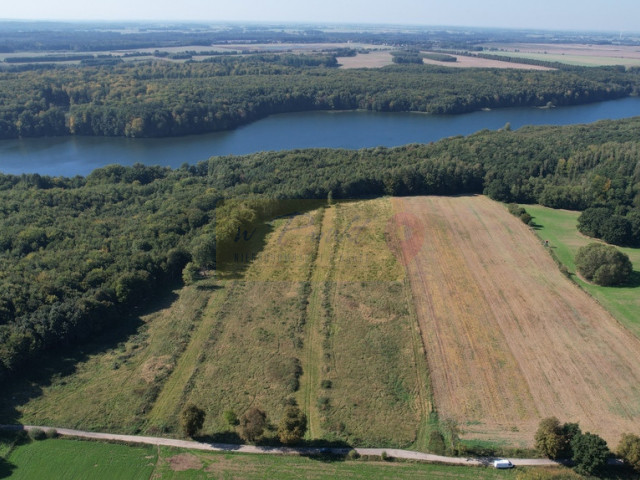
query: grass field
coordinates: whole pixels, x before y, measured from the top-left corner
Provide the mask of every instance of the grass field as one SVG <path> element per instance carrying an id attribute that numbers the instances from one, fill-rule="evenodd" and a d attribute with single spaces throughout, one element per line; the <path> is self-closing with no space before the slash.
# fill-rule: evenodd
<path id="1" fill-rule="evenodd" d="M 423 479 L 472 480 L 515 479 L 516 473 L 508 471 L 498 471 L 489 468 L 448 466 L 403 462 L 385 462 L 378 460 L 345 461 L 340 459 L 229 453 L 214 453 L 173 449 L 168 447 L 134 446 L 61 439 L 28 443 L 17 447 L 0 468 L 0 478 L 35 480 L 55 478 L 69 480 L 79 479 L 158 480 L 234 479 L 239 478 L 249 480 L 270 478 L 282 480 L 295 479 L 332 479 L 339 478 L 362 479 Z"/>
<path id="2" fill-rule="evenodd" d="M 385 228 L 392 211 L 389 199 L 341 203 L 325 210 L 309 203 L 306 213 L 269 222 L 257 257 L 237 271 L 220 270 L 217 278 L 206 279 L 174 293 L 163 305 L 156 306 L 155 312 L 141 317 L 138 326 L 118 332 L 63 364 L 53 362 L 12 386 L 12 395 L 5 398 L 2 413 L 5 423 L 19 422 L 105 431 L 179 434 L 178 414 L 188 401 L 202 406 L 207 414 L 203 433 L 219 440 L 238 441 L 238 437 L 222 416 L 229 409 L 239 416 L 253 405 L 264 409 L 276 425 L 287 400 L 295 397 L 310 418 L 307 440 L 323 439 L 347 441 L 357 445 L 424 447 L 426 420 L 431 410 L 428 373 L 406 276 L 385 242 Z"/>
<path id="3" fill-rule="evenodd" d="M 453 418 L 462 426 L 467 438 L 505 441 L 511 444 L 531 444 L 537 424 L 542 417 L 554 415 L 565 421 L 578 421 L 584 429 L 598 433 L 615 446 L 622 432 L 635 430 L 640 420 L 640 343 L 588 295 L 562 275 L 535 235 L 500 204 L 479 197 L 424 197 L 393 199 L 395 208 L 412 219 L 412 229 L 425 234 L 409 236 L 402 249 L 408 269 L 428 358 L 436 406 L 441 418 Z"/>
<path id="4" fill-rule="evenodd" d="M 405 271 L 387 245 L 387 228 L 394 211 L 388 198 L 365 201 L 342 203 L 332 207 L 334 224 L 325 228 L 323 237 L 333 240 L 333 255 L 318 256 L 317 270 L 326 273 L 326 281 L 312 284 L 312 289 L 322 289 L 324 311 L 314 327 L 321 329 L 323 351 L 322 380 L 331 382 L 331 387 L 322 390 L 319 399 L 323 428 L 327 432 L 354 444 L 408 446 L 417 440 L 420 448 L 417 429 L 431 411 L 427 369 Z"/>
<path id="5" fill-rule="evenodd" d="M 199 287 L 191 286 L 172 293 L 163 303 L 153 306 L 154 313 L 144 314 L 133 328 L 126 326 L 136 323 L 133 319 L 100 339 L 101 343 L 85 346 L 84 350 L 72 357 L 43 359 L 42 365 L 34 369 L 22 379 L 11 386 L 11 396 L 4 396 L 2 402 L 2 414 L 4 421 L 83 428 L 96 430 L 134 433 L 147 425 L 146 417 L 162 384 L 174 368 L 179 357 L 190 341 L 192 329 L 199 323 L 201 315 L 212 293 L 205 286 L 211 281 L 206 280 Z"/>
<path id="6" fill-rule="evenodd" d="M 629 58 L 611 55 L 612 56 L 594 54 L 546 53 L 503 51 L 490 51 L 489 54 L 515 58 L 538 60 L 549 62 L 555 62 L 578 66 L 602 66 L 623 65 L 629 67 L 640 66 L 640 58 Z"/>
<path id="7" fill-rule="evenodd" d="M 576 227 L 579 212 L 552 209 L 540 206 L 525 205 L 526 210 L 534 217 L 534 223 L 539 227 L 535 231 L 542 240 L 549 240 L 554 254 L 572 273 L 571 278 L 601 303 L 618 320 L 637 336 L 640 338 L 640 287 L 603 287 L 588 283 L 576 275 L 574 258 L 578 248 L 596 240 L 587 237 L 578 232 Z M 618 248 L 630 257 L 636 272 L 640 271 L 640 249 Z"/>
<path id="8" fill-rule="evenodd" d="M 79 480 L 92 479 L 145 480 L 151 478 L 158 461 L 158 455 L 156 449 L 150 446 L 143 447 L 59 439 L 28 443 L 17 447 L 6 460 L 11 479 L 21 480 L 52 479 Z"/>

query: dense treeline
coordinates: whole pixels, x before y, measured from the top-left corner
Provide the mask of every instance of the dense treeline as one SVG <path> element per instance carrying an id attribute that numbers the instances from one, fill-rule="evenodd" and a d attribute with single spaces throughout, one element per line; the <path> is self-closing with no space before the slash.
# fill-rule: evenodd
<path id="1" fill-rule="evenodd" d="M 199 269 L 216 267 L 217 248 L 234 241 L 240 231 L 250 231 L 260 219 L 272 217 L 284 208 L 281 199 L 307 199 L 346 198 L 394 195 L 485 193 L 501 201 L 541 203 L 552 207 L 581 208 L 604 206 L 622 217 L 640 206 L 640 118 L 621 121 L 607 121 L 587 126 L 551 127 L 529 127 L 516 131 L 483 131 L 465 138 L 455 137 L 428 145 L 409 145 L 393 149 L 379 148 L 358 151 L 318 149 L 260 153 L 241 157 L 217 157 L 193 166 L 186 165 L 176 170 L 138 165 L 131 167 L 110 166 L 98 169 L 86 178 L 53 178 L 36 175 L 0 176 L 0 377 L 46 349 L 83 340 L 108 327 L 127 311 L 165 286 L 193 276 Z"/>
<path id="2" fill-rule="evenodd" d="M 483 108 L 578 104 L 623 97 L 639 91 L 640 73 L 610 68 L 574 68 L 569 70 L 540 72 L 511 70 L 460 70 L 428 65 L 395 65 L 380 69 L 358 70 L 337 70 L 334 56 L 257 55 L 242 58 L 222 57 L 201 63 L 173 64 L 165 62 L 53 68 L 0 73 L 0 138 L 32 137 L 73 134 L 84 135 L 144 137 L 174 136 L 231 129 L 271 114 L 296 111 L 361 109 L 379 111 L 415 111 L 439 114 L 463 113 Z"/>

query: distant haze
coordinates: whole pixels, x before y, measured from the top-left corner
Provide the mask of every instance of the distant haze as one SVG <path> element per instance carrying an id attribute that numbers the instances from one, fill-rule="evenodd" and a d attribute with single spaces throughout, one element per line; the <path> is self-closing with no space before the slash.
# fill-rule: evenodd
<path id="1" fill-rule="evenodd" d="M 554 30 L 605 30 L 617 32 L 640 32 L 640 0 L 537 0 L 533 1 L 499 0 L 309 0 L 232 0 L 157 0 L 153 2 L 137 0 L 115 0 L 92 2 L 84 0 L 27 0 L 20 2 L 3 1 L 0 18 L 9 19 L 70 20 L 145 20 L 180 21 L 311 22 L 431 25 L 522 28 Z"/>

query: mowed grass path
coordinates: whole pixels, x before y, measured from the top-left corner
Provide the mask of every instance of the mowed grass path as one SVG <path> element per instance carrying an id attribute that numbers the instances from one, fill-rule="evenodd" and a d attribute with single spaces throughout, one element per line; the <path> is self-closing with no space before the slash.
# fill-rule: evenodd
<path id="1" fill-rule="evenodd" d="M 483 480 L 516 479 L 516 473 L 511 471 L 498 471 L 490 468 L 437 465 L 403 462 L 385 462 L 378 460 L 341 461 L 337 459 L 290 456 L 213 453 L 175 449 L 166 447 L 134 446 L 61 439 L 55 439 L 31 443 L 17 447 L 0 466 L 0 474 L 10 473 L 12 479 L 25 480 L 57 479 L 72 480 L 113 480 L 159 480 L 233 479 L 238 478 L 249 480 L 276 479 L 280 480 L 307 479 L 314 480 L 343 478 L 356 479 L 378 479 Z"/>
<path id="2" fill-rule="evenodd" d="M 596 299 L 619 321 L 640 338 L 640 286 L 618 287 L 603 287 L 588 283 L 575 274 L 576 270 L 574 261 L 575 255 L 580 247 L 599 240 L 590 238 L 580 233 L 576 226 L 580 212 L 553 209 L 535 205 L 523 205 L 533 217 L 533 221 L 538 226 L 535 231 L 542 241 L 549 240 L 551 248 L 556 257 L 569 269 L 572 279 Z M 616 247 L 630 257 L 635 272 L 640 272 L 640 249 Z"/>

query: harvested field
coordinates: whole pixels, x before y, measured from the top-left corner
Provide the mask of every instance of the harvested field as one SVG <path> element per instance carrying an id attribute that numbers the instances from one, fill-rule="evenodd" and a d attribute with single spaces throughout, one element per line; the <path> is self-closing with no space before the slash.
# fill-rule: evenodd
<path id="1" fill-rule="evenodd" d="M 450 418 L 458 421 L 467 438 L 530 444 L 540 418 L 555 415 L 562 421 L 580 422 L 582 428 L 599 434 L 612 445 L 616 445 L 622 432 L 636 430 L 640 420 L 640 342 L 590 297 L 562 275 L 535 235 L 501 205 L 481 196 L 473 197 L 418 197 L 393 200 L 395 210 L 412 219 L 410 229 L 421 229 L 424 235 L 410 235 L 401 243 L 404 261 L 407 266 L 428 361 L 436 407 L 441 419 Z"/>
<path id="2" fill-rule="evenodd" d="M 457 62 L 443 62 L 427 59 L 428 58 L 423 59 L 423 64 L 436 65 L 457 68 L 488 68 L 511 69 L 534 70 L 552 70 L 551 68 L 547 67 L 502 61 L 459 55 L 451 55 L 457 58 Z"/>
<path id="3" fill-rule="evenodd" d="M 564 63 L 572 65 L 591 66 L 619 65 L 632 66 L 640 66 L 640 49 L 636 46 L 603 45 L 567 44 L 523 44 L 487 44 L 484 48 L 495 48 L 499 51 L 490 51 L 485 53 L 539 60 Z"/>
<path id="4" fill-rule="evenodd" d="M 337 61 L 341 66 L 339 67 L 343 69 L 366 68 L 378 68 L 393 64 L 392 57 L 390 51 L 372 51 L 366 54 L 359 53 L 353 57 L 337 57 Z"/>

